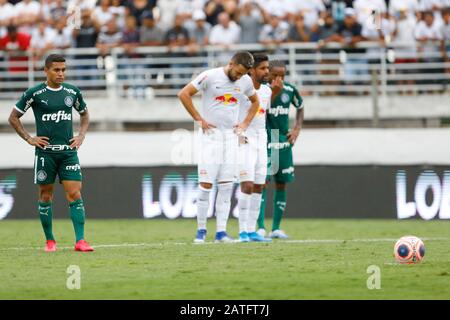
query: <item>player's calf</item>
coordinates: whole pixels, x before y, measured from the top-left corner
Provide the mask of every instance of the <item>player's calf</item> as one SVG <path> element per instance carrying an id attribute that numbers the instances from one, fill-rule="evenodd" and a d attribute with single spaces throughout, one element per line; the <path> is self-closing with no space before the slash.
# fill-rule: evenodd
<path id="1" fill-rule="evenodd" d="M 200 184 L 199 189 L 199 194 L 197 200 L 197 226 L 198 224 L 197 230 L 197 234 L 194 240 L 194 243 L 204 243 L 206 236 L 206 231 L 207 215 L 209 207 L 209 199 L 212 186 L 204 186 L 204 184 Z"/>

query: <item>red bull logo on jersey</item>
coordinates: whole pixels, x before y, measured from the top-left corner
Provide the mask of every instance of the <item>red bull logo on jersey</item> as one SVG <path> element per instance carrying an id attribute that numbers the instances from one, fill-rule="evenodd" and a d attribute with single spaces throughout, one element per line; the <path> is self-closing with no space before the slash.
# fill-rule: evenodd
<path id="1" fill-rule="evenodd" d="M 229 105 L 235 105 L 238 103 L 238 99 L 231 94 L 224 94 L 223 96 L 219 96 L 215 97 L 215 101 L 221 102 L 222 104 Z"/>
<path id="2" fill-rule="evenodd" d="M 72 116 L 71 113 L 66 113 L 65 111 L 61 110 L 56 113 L 42 115 L 42 121 L 46 122 L 49 121 L 53 121 L 56 123 L 58 123 L 65 120 L 70 121 Z"/>
<path id="3" fill-rule="evenodd" d="M 265 116 L 266 110 L 260 107 L 259 108 L 256 115 L 259 116 Z"/>

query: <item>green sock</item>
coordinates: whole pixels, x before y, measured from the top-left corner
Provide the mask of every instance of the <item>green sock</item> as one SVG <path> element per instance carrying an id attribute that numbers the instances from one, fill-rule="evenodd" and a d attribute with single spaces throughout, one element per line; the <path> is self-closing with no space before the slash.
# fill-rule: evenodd
<path id="1" fill-rule="evenodd" d="M 274 205 L 274 214 L 273 218 L 272 231 L 280 229 L 280 225 L 283 213 L 284 213 L 286 206 L 286 191 L 284 190 L 275 190 Z"/>
<path id="2" fill-rule="evenodd" d="M 52 202 L 39 202 L 39 208 L 38 206 L 40 220 L 45 234 L 46 240 L 55 240 L 52 231 Z"/>
<path id="3" fill-rule="evenodd" d="M 80 240 L 84 239 L 84 233 L 85 215 L 85 211 L 82 199 L 79 199 L 69 204 L 70 212 L 70 216 L 73 223 L 77 243 Z"/>
<path id="4" fill-rule="evenodd" d="M 262 197 L 260 209 L 260 213 L 258 217 L 257 223 L 258 225 L 258 229 L 265 229 L 264 221 L 266 202 L 266 196 L 267 192 L 265 187 L 262 192 Z"/>

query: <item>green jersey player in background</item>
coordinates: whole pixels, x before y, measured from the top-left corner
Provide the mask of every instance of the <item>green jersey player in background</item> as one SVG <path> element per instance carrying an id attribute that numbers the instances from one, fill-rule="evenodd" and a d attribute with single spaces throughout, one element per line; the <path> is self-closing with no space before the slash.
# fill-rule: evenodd
<path id="1" fill-rule="evenodd" d="M 268 181 L 272 174 L 275 182 L 274 208 L 273 217 L 272 232 L 268 235 L 273 238 L 285 239 L 289 237 L 280 228 L 281 221 L 286 207 L 286 188 L 288 183 L 294 180 L 294 166 L 292 152 L 292 147 L 295 143 L 300 133 L 304 117 L 304 113 L 303 100 L 295 86 L 283 81 L 286 74 L 286 68 L 284 62 L 275 60 L 270 62 L 270 67 L 269 82 L 274 86 L 278 86 L 281 91 L 276 95 L 272 97 L 272 103 L 267 112 L 267 122 L 266 127 L 268 131 Z M 265 236 L 265 228 L 264 221 L 266 198 L 266 189 L 264 189 L 259 218 L 258 219 L 258 232 L 261 236 Z M 297 109 L 294 127 L 290 131 L 289 126 L 289 109 L 291 104 Z M 278 156 L 271 157 L 275 150 L 278 151 Z"/>
<path id="2" fill-rule="evenodd" d="M 53 54 L 46 57 L 44 70 L 47 77 L 47 81 L 27 90 L 16 104 L 9 117 L 9 122 L 19 135 L 23 139 L 30 145 L 35 147 L 34 172 L 34 183 L 39 186 L 39 215 L 47 242 L 45 250 L 49 252 L 56 251 L 56 243 L 52 228 L 52 206 L 54 183 L 57 175 L 64 188 L 66 198 L 69 203 L 69 211 L 73 224 L 76 238 L 75 251 L 93 251 L 93 249 L 84 239 L 85 210 L 81 194 L 81 185 L 82 177 L 80 164 L 77 154 L 77 150 L 83 142 L 89 125 L 89 116 L 85 102 L 79 89 L 72 85 L 64 83 L 66 68 L 65 58 L 61 55 Z M 25 130 L 19 118 L 30 108 L 33 109 L 37 134 L 33 137 Z M 74 108 L 80 115 L 80 126 L 78 136 L 73 136 L 72 112 Z"/>

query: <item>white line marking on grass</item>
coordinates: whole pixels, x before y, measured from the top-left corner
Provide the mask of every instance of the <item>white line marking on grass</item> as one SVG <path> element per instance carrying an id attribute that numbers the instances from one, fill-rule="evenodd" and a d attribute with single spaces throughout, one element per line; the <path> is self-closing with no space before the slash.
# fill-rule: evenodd
<path id="1" fill-rule="evenodd" d="M 161 246 L 165 244 L 163 243 L 137 243 L 133 244 L 128 243 L 124 243 L 122 244 L 106 244 L 94 245 L 91 247 L 96 248 L 107 248 L 126 247 L 132 247 L 151 246 Z"/>
<path id="2" fill-rule="evenodd" d="M 348 239 L 344 240 L 334 239 L 316 239 L 294 240 L 281 240 L 277 242 L 290 243 L 335 243 L 358 242 L 395 242 L 399 239 L 387 238 L 375 238 L 373 239 Z M 436 237 L 434 238 L 420 238 L 424 241 L 449 241 L 450 239 L 450 238 L 446 237 Z"/>
<path id="3" fill-rule="evenodd" d="M 352 242 L 356 243 L 385 242 L 394 242 L 399 239 L 387 238 L 374 238 L 372 239 L 315 239 L 293 240 L 277 240 L 272 243 L 303 244 L 332 244 Z M 159 247 L 169 245 L 198 245 L 191 242 L 162 242 L 158 243 L 132 243 L 110 244 L 101 244 L 91 246 L 94 248 L 106 248 L 139 247 Z M 18 247 L 0 248 L 0 251 L 25 250 L 44 250 L 44 246 L 40 247 Z M 450 237 L 433 237 L 427 238 L 420 238 L 424 241 L 450 241 Z M 212 241 L 210 242 L 206 242 L 200 245 L 218 245 L 229 244 L 231 243 L 217 243 Z M 73 246 L 68 247 L 58 247 L 58 249 L 63 250 L 73 249 Z M 238 241 L 231 244 L 239 243 L 241 243 Z M 251 244 L 242 244 L 245 245 L 253 245 Z M 265 242 L 263 244 L 271 244 Z M 260 243 L 258 242 L 250 242 L 253 243 Z"/>
<path id="4" fill-rule="evenodd" d="M 38 247 L 40 248 L 36 247 L 11 247 L 9 248 L 0 248 L 0 251 L 18 250 L 33 250 L 40 249 L 44 250 L 44 247 Z"/>

